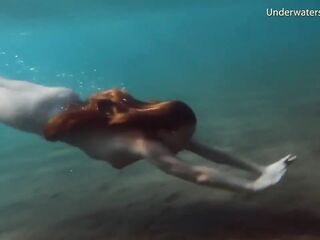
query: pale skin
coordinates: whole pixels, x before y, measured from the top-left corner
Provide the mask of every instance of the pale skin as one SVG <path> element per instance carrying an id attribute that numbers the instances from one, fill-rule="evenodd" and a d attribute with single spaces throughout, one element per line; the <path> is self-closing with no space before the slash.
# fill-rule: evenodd
<path id="1" fill-rule="evenodd" d="M 186 139 L 186 135 L 191 129 L 187 126 L 183 126 L 173 133 L 166 131 L 160 131 L 157 133 L 161 141 L 151 140 L 145 138 L 143 132 L 135 131 L 116 133 L 102 132 L 87 132 L 72 136 L 68 136 L 60 140 L 79 148 L 92 158 L 109 162 L 114 168 L 122 168 L 131 164 L 140 159 L 146 160 L 164 172 L 190 182 L 214 188 L 218 188 L 235 191 L 241 191 L 254 192 L 262 190 L 274 185 L 279 182 L 286 172 L 288 165 L 297 158 L 293 155 L 288 155 L 272 164 L 265 166 L 260 165 L 250 161 L 242 160 L 214 148 L 203 145 L 192 139 Z M 49 119 L 60 112 L 69 104 L 81 101 L 77 94 L 70 89 L 59 87 L 48 87 L 24 81 L 15 80 L 11 80 L 0 78 L 0 122 L 21 130 L 37 134 L 43 137 L 43 128 Z M 207 160 L 222 164 L 226 164 L 232 167 L 247 171 L 256 176 L 256 179 L 251 180 L 234 176 L 212 167 L 208 167 L 204 165 L 191 165 L 185 162 L 169 149 L 177 148 L 192 152 Z"/>

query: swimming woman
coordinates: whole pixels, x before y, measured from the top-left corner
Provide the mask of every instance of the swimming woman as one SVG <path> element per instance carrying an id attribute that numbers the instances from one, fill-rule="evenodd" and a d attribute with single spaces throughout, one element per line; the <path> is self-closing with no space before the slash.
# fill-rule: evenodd
<path id="1" fill-rule="evenodd" d="M 196 127 L 196 116 L 190 107 L 181 101 L 143 102 L 134 98 L 125 91 L 117 89 L 113 89 L 97 93 L 90 97 L 86 101 L 82 101 L 76 93 L 69 89 L 61 87 L 47 87 L 25 81 L 11 80 L 0 78 L 0 122 L 21 130 L 37 134 L 50 141 L 60 141 L 79 148 L 92 158 L 109 162 L 114 168 L 121 169 L 141 159 L 145 159 L 152 164 L 166 173 L 197 184 L 236 191 L 247 191 L 252 192 L 259 191 L 278 183 L 285 173 L 288 165 L 297 157 L 289 155 L 270 165 L 263 166 L 247 161 L 241 160 L 217 149 L 210 148 L 195 141 L 192 137 Z M 190 165 L 175 155 L 182 150 L 190 151 L 210 161 L 229 165 L 249 172 L 257 176 L 254 180 L 237 177 L 214 168 L 200 165 L 196 166 Z"/>

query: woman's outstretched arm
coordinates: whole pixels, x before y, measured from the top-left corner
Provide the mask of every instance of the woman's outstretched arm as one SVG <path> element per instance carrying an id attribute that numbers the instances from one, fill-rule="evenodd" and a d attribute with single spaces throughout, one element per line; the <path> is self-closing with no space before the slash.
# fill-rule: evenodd
<path id="1" fill-rule="evenodd" d="M 246 170 L 259 175 L 264 174 L 268 166 L 262 166 L 253 162 L 243 160 L 236 157 L 230 155 L 220 150 L 206 146 L 195 141 L 192 141 L 187 145 L 186 149 L 195 153 L 198 155 L 203 157 L 211 161 L 222 164 L 225 164 L 236 167 L 240 169 Z M 279 160 L 285 168 L 296 159 L 296 156 L 291 155 L 287 155 L 287 156 Z"/>
<path id="2" fill-rule="evenodd" d="M 259 175 L 263 173 L 263 167 L 253 162 L 246 161 L 235 157 L 228 154 L 222 151 L 199 143 L 193 140 L 191 140 L 189 144 L 186 146 L 186 150 L 188 150 L 208 160 L 221 164 L 225 164 L 236 167 L 241 169 L 250 171 Z"/>
<path id="3" fill-rule="evenodd" d="M 138 140 L 135 147 L 136 151 L 143 155 L 146 159 L 148 161 L 166 173 L 191 182 L 201 185 L 210 186 L 208 187 L 237 191 L 244 191 L 255 192 L 266 188 L 277 183 L 281 178 L 267 179 L 258 178 L 257 180 L 250 180 L 234 176 L 211 167 L 203 166 L 193 166 L 186 163 L 175 156 L 163 146 L 156 142 L 151 142 L 143 140 Z"/>

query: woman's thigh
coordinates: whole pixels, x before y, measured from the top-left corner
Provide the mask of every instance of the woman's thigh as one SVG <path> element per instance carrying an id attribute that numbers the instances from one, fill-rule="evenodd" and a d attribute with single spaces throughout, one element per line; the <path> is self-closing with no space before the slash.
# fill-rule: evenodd
<path id="1" fill-rule="evenodd" d="M 64 106 L 80 101 L 78 95 L 71 90 L 66 88 L 56 87 L 47 87 L 39 85 L 30 85 L 26 82 L 18 81 L 21 82 L 20 86 L 9 87 L 9 83 L 4 87 L 0 84 L 0 122 L 22 130 L 39 134 L 42 134 L 42 130 L 47 121 L 54 115 L 62 111 Z"/>

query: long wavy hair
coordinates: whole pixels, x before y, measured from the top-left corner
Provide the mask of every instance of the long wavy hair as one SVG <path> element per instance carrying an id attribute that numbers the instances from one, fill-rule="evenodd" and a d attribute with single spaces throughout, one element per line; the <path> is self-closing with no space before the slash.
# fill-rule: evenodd
<path id="1" fill-rule="evenodd" d="M 186 104 L 180 101 L 154 101 L 146 102 L 140 101 L 134 98 L 124 90 L 116 89 L 112 89 L 106 91 L 100 92 L 88 98 L 88 100 L 81 104 L 67 106 L 64 111 L 55 116 L 50 119 L 44 129 L 44 136 L 50 141 L 58 140 L 65 136 L 85 129 L 88 130 L 94 129 L 116 131 L 138 130 L 144 133 L 147 137 L 156 138 L 158 130 L 163 130 L 174 131 L 183 126 L 190 126 L 194 128 L 196 124 L 196 116 L 190 107 Z"/>

